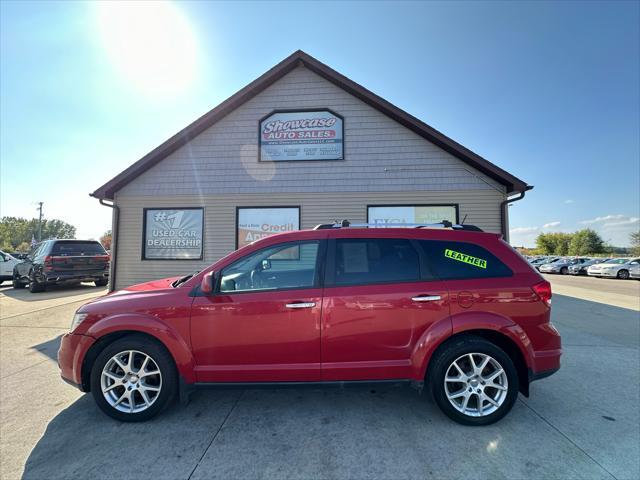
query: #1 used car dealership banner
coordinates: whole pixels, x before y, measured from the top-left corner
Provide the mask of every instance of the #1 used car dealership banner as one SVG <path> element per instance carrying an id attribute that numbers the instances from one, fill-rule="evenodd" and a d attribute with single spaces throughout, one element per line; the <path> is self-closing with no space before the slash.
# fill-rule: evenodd
<path id="1" fill-rule="evenodd" d="M 457 223 L 457 214 L 455 205 L 435 206 L 418 206 L 374 206 L 368 207 L 368 223 L 389 224 L 399 223 L 420 224 L 427 224 L 438 223 L 444 220 L 447 220 L 453 223 Z"/>
<path id="2" fill-rule="evenodd" d="M 237 247 L 240 248 L 262 238 L 278 233 L 299 230 L 299 208 L 288 208 L 238 208 L 238 214 L 237 237 Z"/>
<path id="3" fill-rule="evenodd" d="M 203 252 L 203 208 L 187 208 L 185 209 L 145 209 L 144 218 L 144 236 L 143 259 L 201 259 Z"/>
<path id="4" fill-rule="evenodd" d="M 265 161 L 327 160 L 343 160 L 343 121 L 341 117 L 328 110 L 320 110 L 318 111 L 290 111 L 274 112 L 260 122 L 260 160 Z"/>

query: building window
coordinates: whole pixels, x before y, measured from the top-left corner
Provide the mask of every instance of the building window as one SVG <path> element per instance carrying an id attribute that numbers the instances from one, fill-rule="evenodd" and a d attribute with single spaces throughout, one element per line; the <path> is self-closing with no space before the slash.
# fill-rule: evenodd
<path id="1" fill-rule="evenodd" d="M 143 210 L 143 237 L 142 260 L 201 260 L 203 256 L 203 241 L 204 209 L 197 207 L 154 209 L 148 208 Z"/>
<path id="2" fill-rule="evenodd" d="M 236 248 L 241 248 L 255 241 L 269 236 L 274 234 L 296 230 L 300 229 L 300 207 L 238 207 L 236 218 Z"/>
<path id="3" fill-rule="evenodd" d="M 458 204 L 436 205 L 417 205 L 369 205 L 367 208 L 367 223 L 393 226 L 393 224 L 428 224 L 439 223 L 445 220 L 455 224 L 458 223 Z"/>

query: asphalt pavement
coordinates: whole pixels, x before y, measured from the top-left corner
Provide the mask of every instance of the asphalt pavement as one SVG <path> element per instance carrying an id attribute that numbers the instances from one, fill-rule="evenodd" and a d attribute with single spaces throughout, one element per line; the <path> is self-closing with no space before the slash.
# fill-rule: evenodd
<path id="1" fill-rule="evenodd" d="M 552 377 L 532 384 L 531 398 L 520 397 L 512 412 L 497 424 L 484 428 L 464 427 L 449 421 L 429 398 L 405 388 L 323 390 L 196 391 L 187 407 L 177 405 L 152 421 L 140 424 L 122 424 L 108 418 L 97 409 L 90 395 L 81 394 L 60 380 L 55 358 L 60 336 L 67 331 L 72 315 L 81 304 L 105 291 L 88 285 L 70 289 L 55 289 L 41 296 L 0 286 L 0 479 L 31 479 L 120 478 L 124 479 L 285 478 L 516 478 L 598 478 L 637 479 L 640 475 L 640 314 L 632 307 L 638 298 L 635 288 L 640 282 L 556 277 L 550 278 L 554 287 L 553 321 L 563 335 L 564 351 L 561 370 Z M 564 288 L 592 291 L 596 301 L 557 293 Z M 608 281 L 614 283 L 605 299 L 600 294 Z"/>

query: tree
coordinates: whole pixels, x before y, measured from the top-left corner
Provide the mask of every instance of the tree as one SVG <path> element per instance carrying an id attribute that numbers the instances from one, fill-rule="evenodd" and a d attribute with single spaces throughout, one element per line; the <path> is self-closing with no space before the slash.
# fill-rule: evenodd
<path id="1" fill-rule="evenodd" d="M 0 245 L 7 246 L 11 246 L 10 250 L 15 250 L 19 246 L 24 243 L 30 244 L 33 237 L 37 239 L 38 229 L 38 219 L 34 219 L 28 220 L 24 218 L 16 217 L 2 217 L 0 220 Z M 75 238 L 76 228 L 73 226 L 61 220 L 55 219 L 50 220 L 42 219 L 42 240 L 53 238 Z"/>
<path id="2" fill-rule="evenodd" d="M 569 245 L 571 241 L 572 234 L 556 232 L 557 233 L 540 233 L 536 239 L 537 248 L 544 254 L 567 255 L 569 250 Z"/>
<path id="3" fill-rule="evenodd" d="M 568 250 L 569 255 L 576 255 L 574 256 L 587 255 L 601 253 L 604 251 L 604 241 L 593 229 L 584 229 L 573 233 Z"/>
<path id="4" fill-rule="evenodd" d="M 108 229 L 100 238 L 100 242 L 106 250 L 111 250 L 112 238 L 112 231 Z"/>
<path id="5" fill-rule="evenodd" d="M 632 253 L 634 255 L 640 255 L 640 230 L 631 233 L 630 237 Z"/>

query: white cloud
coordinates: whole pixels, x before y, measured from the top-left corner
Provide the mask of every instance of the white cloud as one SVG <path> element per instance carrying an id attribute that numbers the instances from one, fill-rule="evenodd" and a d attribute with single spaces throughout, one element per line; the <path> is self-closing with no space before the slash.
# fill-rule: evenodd
<path id="1" fill-rule="evenodd" d="M 619 214 L 615 214 L 617 215 L 609 215 L 598 217 L 592 219 L 584 220 L 579 223 L 583 224 L 593 224 L 603 222 L 610 220 L 613 220 L 625 218 L 625 215 Z"/>
<path id="2" fill-rule="evenodd" d="M 519 227 L 511 229 L 510 228 L 510 233 L 513 234 L 521 234 L 534 232 L 538 230 L 538 227 Z"/>
<path id="3" fill-rule="evenodd" d="M 576 202 L 572 199 L 568 199 L 563 202 L 566 204 L 572 204 Z"/>
<path id="4" fill-rule="evenodd" d="M 555 221 L 551 222 L 544 224 L 542 228 L 548 229 L 549 228 L 553 228 L 558 226 L 562 223 L 559 221 Z"/>
<path id="5" fill-rule="evenodd" d="M 604 224 L 603 227 L 612 227 L 621 226 L 632 225 L 638 223 L 640 220 L 640 218 L 636 217 L 630 217 L 627 219 L 622 220 L 615 222 L 609 222 Z"/>

